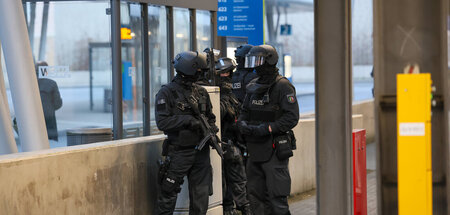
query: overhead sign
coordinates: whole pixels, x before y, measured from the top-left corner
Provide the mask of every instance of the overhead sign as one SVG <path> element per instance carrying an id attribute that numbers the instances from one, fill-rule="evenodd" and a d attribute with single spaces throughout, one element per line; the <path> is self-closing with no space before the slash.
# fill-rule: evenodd
<path id="1" fill-rule="evenodd" d="M 225 36 L 248 37 L 248 43 L 254 45 L 260 45 L 264 43 L 264 16 L 263 12 L 264 8 L 264 0 L 218 0 L 217 24 L 218 36 Z"/>
<path id="2" fill-rule="evenodd" d="M 288 24 L 284 24 L 286 25 L 281 25 L 280 34 L 283 35 L 291 35 L 292 33 L 292 25 Z"/>

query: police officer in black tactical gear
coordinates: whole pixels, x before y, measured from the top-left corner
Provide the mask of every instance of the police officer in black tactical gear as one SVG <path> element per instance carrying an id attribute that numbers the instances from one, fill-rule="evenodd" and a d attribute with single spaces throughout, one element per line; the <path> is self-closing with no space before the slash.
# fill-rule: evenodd
<path id="1" fill-rule="evenodd" d="M 234 215 L 239 213 L 234 209 L 234 205 L 244 215 L 252 215 L 247 195 L 246 187 L 247 179 L 242 156 L 241 150 L 245 150 L 245 147 L 238 129 L 236 123 L 240 110 L 240 103 L 232 92 L 231 79 L 233 75 L 233 70 L 237 67 L 231 58 L 220 58 L 216 63 L 215 69 L 220 75 L 219 83 L 220 91 L 221 130 L 222 138 L 222 147 L 224 152 L 223 169 L 222 173 L 224 186 L 223 193 L 223 203 L 224 215 Z"/>
<path id="2" fill-rule="evenodd" d="M 247 44 L 237 47 L 237 48 L 235 52 L 235 58 L 237 63 L 237 67 L 236 71 L 233 75 L 232 82 L 233 92 L 241 103 L 243 102 L 246 92 L 246 87 L 248 83 L 252 80 L 258 76 L 253 72 L 255 70 L 252 68 L 245 68 L 245 58 L 246 54 L 250 51 L 250 49 L 254 46 Z"/>
<path id="3" fill-rule="evenodd" d="M 293 154 L 292 150 L 295 149 L 295 138 L 291 129 L 298 124 L 299 116 L 299 109 L 296 97 L 295 89 L 291 83 L 285 78 L 279 75 L 276 65 L 278 60 L 278 55 L 275 49 L 269 45 L 254 46 L 246 56 L 245 64 L 246 68 L 255 68 L 258 78 L 251 81 L 247 87 L 247 93 L 242 108 L 238 123 L 240 130 L 243 134 L 246 142 L 249 155 L 247 162 L 247 174 L 249 198 L 253 213 L 260 215 L 271 214 L 282 215 L 286 215 L 290 214 L 287 198 L 290 193 L 291 181 L 288 166 L 289 159 Z"/>
<path id="4" fill-rule="evenodd" d="M 157 214 L 161 215 L 169 214 L 173 214 L 176 205 L 177 195 L 181 190 L 181 186 L 183 183 L 183 177 L 187 176 L 189 184 L 190 214 L 206 214 L 208 207 L 208 203 L 209 195 L 212 195 L 212 168 L 210 162 L 210 150 L 208 146 L 199 151 L 195 148 L 202 138 L 201 127 L 201 122 L 195 117 L 198 111 L 206 116 L 211 127 L 215 127 L 215 117 L 212 111 L 212 107 L 209 96 L 206 90 L 195 83 L 203 68 L 207 68 L 206 56 L 202 53 L 189 51 L 180 53 L 176 56 L 173 63 L 177 73 L 172 82 L 162 87 L 156 96 L 156 122 L 158 129 L 162 130 L 168 137 L 168 141 L 165 141 L 163 147 L 163 154 L 166 158 L 158 178 L 160 183 L 160 193 L 157 204 Z"/>

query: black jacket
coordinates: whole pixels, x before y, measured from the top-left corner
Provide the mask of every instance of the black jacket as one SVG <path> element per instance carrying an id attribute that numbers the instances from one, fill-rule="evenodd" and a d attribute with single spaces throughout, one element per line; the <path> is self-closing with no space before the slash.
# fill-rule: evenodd
<path id="1" fill-rule="evenodd" d="M 57 84 L 56 82 L 50 79 L 44 78 L 39 78 L 38 82 L 40 93 L 41 100 L 46 124 L 48 136 L 49 139 L 58 140 L 57 122 L 55 115 L 55 111 L 62 107 L 62 101 Z"/>
<path id="2" fill-rule="evenodd" d="M 269 134 L 264 136 L 250 135 L 246 135 L 245 138 L 247 145 L 250 159 L 257 162 L 263 162 L 269 160 L 273 151 L 273 137 L 284 133 L 292 129 L 297 125 L 299 118 L 299 109 L 294 86 L 286 79 L 278 75 L 275 80 L 271 81 L 271 85 L 255 92 L 251 93 L 249 88 L 244 101 L 239 119 L 239 121 L 246 121 L 250 125 L 259 125 L 270 126 L 273 131 Z M 255 78 L 247 87 L 257 82 Z M 268 98 L 264 98 L 267 93 Z"/>
<path id="3" fill-rule="evenodd" d="M 167 135 L 172 144 L 184 146 L 196 146 L 203 137 L 200 130 L 192 129 L 191 125 L 193 121 L 198 121 L 195 113 L 188 103 L 187 100 L 186 95 L 191 95 L 195 97 L 198 102 L 197 108 L 208 118 L 208 121 L 211 126 L 215 126 L 215 116 L 212 112 L 212 107 L 209 95 L 204 88 L 196 84 L 184 84 L 181 79 L 181 78 L 177 77 L 170 83 L 162 87 L 156 96 L 156 103 L 155 115 L 157 127 Z"/>
<path id="4" fill-rule="evenodd" d="M 232 84 L 233 92 L 236 96 L 240 103 L 242 103 L 244 99 L 246 92 L 246 87 L 249 82 L 257 77 L 255 73 L 248 69 L 236 69 L 236 70 L 233 74 L 232 80 Z"/>

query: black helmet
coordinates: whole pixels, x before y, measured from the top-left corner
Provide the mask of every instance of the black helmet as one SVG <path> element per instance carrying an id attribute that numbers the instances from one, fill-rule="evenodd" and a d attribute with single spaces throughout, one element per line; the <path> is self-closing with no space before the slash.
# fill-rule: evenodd
<path id="1" fill-rule="evenodd" d="M 234 61 L 234 60 L 231 59 L 226 57 L 223 57 L 218 60 L 215 65 L 215 70 L 219 73 L 224 73 L 231 72 L 231 74 L 236 67 L 236 65 Z"/>
<path id="2" fill-rule="evenodd" d="M 207 63 L 207 59 L 205 54 L 191 51 L 186 51 L 178 54 L 173 61 L 174 67 L 176 69 L 177 73 L 181 73 L 188 76 L 193 76 L 197 74 L 197 71 L 208 68 Z"/>
<path id="3" fill-rule="evenodd" d="M 242 45 L 236 48 L 235 53 L 235 58 L 237 62 L 237 67 L 240 69 L 244 68 L 245 62 L 245 57 L 246 55 L 250 50 L 253 46 L 254 45 L 247 44 L 246 45 Z"/>
<path id="4" fill-rule="evenodd" d="M 246 44 L 244 45 L 242 45 L 236 48 L 235 53 L 235 57 L 238 58 L 236 57 L 241 57 L 245 58 L 246 55 L 250 50 L 253 46 L 254 45 Z"/>
<path id="5" fill-rule="evenodd" d="M 274 66 L 277 64 L 278 60 L 278 54 L 275 48 L 269 45 L 259 45 L 261 46 L 256 46 L 251 49 L 246 56 L 245 65 L 246 68 L 253 68 L 264 65 Z"/>

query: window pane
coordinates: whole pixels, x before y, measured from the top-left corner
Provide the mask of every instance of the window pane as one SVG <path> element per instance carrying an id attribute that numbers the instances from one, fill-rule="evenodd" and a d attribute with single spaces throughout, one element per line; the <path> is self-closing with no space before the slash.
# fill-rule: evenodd
<path id="1" fill-rule="evenodd" d="M 209 11 L 204 11 L 198 10 L 196 14 L 197 26 L 197 49 L 198 51 L 202 51 L 206 48 L 212 47 L 211 46 L 211 15 Z"/>
<path id="2" fill-rule="evenodd" d="M 190 18 L 188 9 L 176 8 L 174 8 L 174 51 L 175 57 L 178 53 L 189 50 L 190 32 L 189 28 L 190 24 L 189 19 Z"/>
<path id="3" fill-rule="evenodd" d="M 167 68 L 167 55 L 167 38 L 166 25 L 167 27 L 166 18 L 166 11 L 164 7 L 158 6 L 149 6 L 148 10 L 149 28 L 148 37 L 149 35 L 150 76 L 150 103 L 151 107 L 150 111 L 151 123 L 151 134 L 157 134 L 162 133 L 156 128 L 155 117 L 155 97 L 162 85 L 168 83 L 168 78 L 169 76 Z"/>
<path id="4" fill-rule="evenodd" d="M 143 135 L 142 89 L 142 76 L 143 72 L 142 61 L 142 30 L 141 5 L 136 3 L 125 2 L 121 4 L 122 51 L 122 87 L 123 127 L 124 131 L 123 136 L 125 138 L 137 137 Z"/>
<path id="5" fill-rule="evenodd" d="M 32 7 L 28 4 L 26 11 L 28 18 L 27 22 L 29 29 L 35 28 L 30 33 L 30 37 L 33 41 L 33 54 L 36 61 L 44 61 L 48 62 L 48 67 L 42 67 L 38 72 L 39 85 L 42 103 L 45 114 L 48 133 L 50 138 L 50 147 L 66 146 L 70 141 L 67 135 L 72 129 L 99 127 L 111 129 L 112 125 L 111 100 L 111 79 L 110 16 L 105 13 L 106 9 L 110 7 L 109 1 L 66 2 L 50 2 L 47 11 L 42 2 L 36 3 L 35 17 L 30 16 Z M 43 23 L 44 17 L 48 15 L 48 23 Z"/>
<path id="6" fill-rule="evenodd" d="M 373 98 L 372 90 L 373 88 L 373 79 L 371 75 L 373 68 L 373 41 L 372 37 L 373 33 L 373 17 L 372 0 L 368 0 L 366 1 L 355 1 L 352 7 L 352 56 L 353 68 L 352 72 L 353 82 L 353 100 L 354 102 L 371 99 Z"/>

